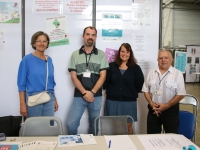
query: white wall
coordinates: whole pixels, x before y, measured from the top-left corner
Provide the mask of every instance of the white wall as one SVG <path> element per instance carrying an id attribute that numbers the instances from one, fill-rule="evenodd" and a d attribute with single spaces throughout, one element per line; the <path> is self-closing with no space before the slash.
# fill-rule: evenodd
<path id="1" fill-rule="evenodd" d="M 4 35 L 3 36 L 3 40 L 5 41 L 4 50 L 0 49 L 0 103 L 1 101 L 0 108 L 0 116 L 15 115 L 19 115 L 19 100 L 17 83 L 17 79 L 18 65 L 21 60 L 22 54 L 22 42 L 21 38 L 22 36 L 21 31 L 22 33 L 21 24 L 21 20 L 20 23 L 11 24 L 5 23 L 0 23 L 0 30 L 3 31 Z M 21 0 L 15 0 L 15 2 L 18 2 L 18 6 L 21 7 Z M 6 2 L 10 2 L 12 0 L 7 0 Z M 0 2 L 4 2 L 6 1 L 2 1 L 2 0 Z"/>

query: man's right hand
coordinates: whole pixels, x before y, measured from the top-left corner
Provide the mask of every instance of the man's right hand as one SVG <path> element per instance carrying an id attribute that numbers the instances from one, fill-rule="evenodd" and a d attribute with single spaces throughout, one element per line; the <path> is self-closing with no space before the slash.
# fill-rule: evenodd
<path id="1" fill-rule="evenodd" d="M 86 91 L 83 93 L 87 93 L 82 97 L 86 100 L 84 101 L 90 102 L 94 102 L 95 99 L 93 93 L 90 91 Z"/>
<path id="2" fill-rule="evenodd" d="M 25 103 L 23 103 L 21 104 L 20 102 L 20 114 L 25 117 L 28 117 L 27 108 Z"/>
<path id="3" fill-rule="evenodd" d="M 151 101 L 150 106 L 153 108 L 151 109 L 155 111 L 154 112 L 153 114 L 155 114 L 158 118 L 160 113 L 161 115 L 162 113 L 163 112 L 157 111 L 153 109 L 158 108 L 161 106 L 159 104 L 152 102 Z"/>

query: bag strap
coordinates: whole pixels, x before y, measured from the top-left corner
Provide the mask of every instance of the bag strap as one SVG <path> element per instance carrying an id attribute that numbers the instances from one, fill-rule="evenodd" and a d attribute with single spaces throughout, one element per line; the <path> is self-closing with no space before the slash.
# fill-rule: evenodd
<path id="1" fill-rule="evenodd" d="M 47 69 L 46 77 L 46 84 L 45 91 L 47 91 L 48 79 L 48 61 L 47 56 L 45 56 L 46 60 L 46 71 Z"/>

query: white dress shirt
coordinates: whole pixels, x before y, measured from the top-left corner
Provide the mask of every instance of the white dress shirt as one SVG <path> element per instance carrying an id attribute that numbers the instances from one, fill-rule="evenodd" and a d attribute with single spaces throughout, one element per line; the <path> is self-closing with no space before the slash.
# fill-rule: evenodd
<path id="1" fill-rule="evenodd" d="M 180 71 L 172 67 L 170 67 L 167 72 L 166 72 L 162 75 L 160 72 L 159 68 L 150 70 L 145 81 L 143 85 L 142 91 L 145 92 L 149 92 L 151 96 L 153 102 L 158 103 L 164 104 L 169 102 L 175 95 L 186 95 L 185 86 L 184 82 L 183 75 Z"/>

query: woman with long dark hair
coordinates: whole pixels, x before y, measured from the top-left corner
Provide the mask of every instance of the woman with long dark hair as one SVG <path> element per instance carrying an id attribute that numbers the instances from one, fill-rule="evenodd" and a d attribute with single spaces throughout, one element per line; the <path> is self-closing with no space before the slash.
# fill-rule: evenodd
<path id="1" fill-rule="evenodd" d="M 104 111 L 104 115 L 107 116 L 114 116 L 127 115 L 131 116 L 134 120 L 135 121 L 137 121 L 137 103 L 138 93 L 141 92 L 142 86 L 143 86 L 144 78 L 142 71 L 139 65 L 137 65 L 137 61 L 135 57 L 134 56 L 131 46 L 127 43 L 123 43 L 120 47 L 117 55 L 114 61 L 109 64 L 110 69 L 107 71 L 107 75 L 106 80 L 104 84 L 104 89 L 106 89 L 106 101 Z M 128 123 L 128 132 L 129 134 L 133 134 L 133 132 L 131 120 L 128 120 L 127 125 Z"/>

